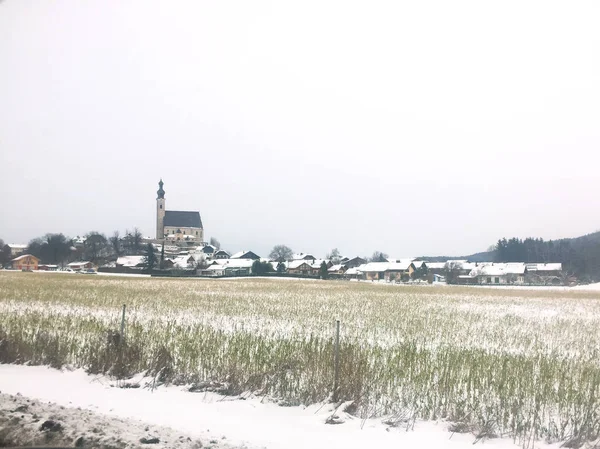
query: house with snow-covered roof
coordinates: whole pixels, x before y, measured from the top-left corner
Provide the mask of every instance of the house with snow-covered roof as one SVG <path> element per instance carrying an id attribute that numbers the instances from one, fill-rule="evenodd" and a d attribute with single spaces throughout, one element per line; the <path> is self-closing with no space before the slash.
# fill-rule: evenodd
<path id="1" fill-rule="evenodd" d="M 231 259 L 247 259 L 258 260 L 261 258 L 257 254 L 251 251 L 242 250 L 230 256 Z"/>
<path id="2" fill-rule="evenodd" d="M 215 260 L 228 259 L 231 257 L 230 253 L 225 250 L 221 249 L 216 251 L 215 251 L 212 256 L 211 259 Z"/>
<path id="3" fill-rule="evenodd" d="M 470 274 L 462 274 L 458 276 L 457 283 L 462 284 L 499 285 L 523 285 L 525 282 L 525 276 L 526 268 L 524 263 L 481 263 L 471 270 Z"/>
<path id="4" fill-rule="evenodd" d="M 294 260 L 287 263 L 287 272 L 290 274 L 308 275 L 312 275 L 313 271 L 313 268 L 310 261 L 302 260 Z"/>
<path id="5" fill-rule="evenodd" d="M 313 260 L 313 261 L 317 259 L 311 254 L 299 253 L 293 254 L 292 259 L 293 260 L 304 260 L 308 261 Z"/>

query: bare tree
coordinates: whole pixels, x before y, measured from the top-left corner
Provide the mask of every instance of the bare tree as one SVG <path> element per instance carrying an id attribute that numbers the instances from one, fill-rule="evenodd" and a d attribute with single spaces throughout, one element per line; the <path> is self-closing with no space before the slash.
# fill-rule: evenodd
<path id="1" fill-rule="evenodd" d="M 386 262 L 389 257 L 389 255 L 383 252 L 379 251 L 374 251 L 374 252 L 370 259 L 368 260 L 371 262 Z"/>
<path id="2" fill-rule="evenodd" d="M 111 245 L 114 251 L 118 258 L 122 253 L 122 249 L 121 244 L 120 234 L 118 230 L 117 229 L 109 239 Z"/>
<path id="3" fill-rule="evenodd" d="M 209 244 L 213 246 L 218 250 L 221 248 L 221 245 L 218 239 L 214 237 L 211 237 L 209 243 Z"/>
<path id="4" fill-rule="evenodd" d="M 456 284 L 461 273 L 462 269 L 462 262 L 456 261 L 448 261 L 445 266 L 446 282 L 449 284 Z"/>
<path id="5" fill-rule="evenodd" d="M 328 259 L 332 261 L 332 263 L 337 264 L 339 263 L 342 257 L 341 258 L 341 254 L 337 248 L 333 248 L 330 253 L 326 255 L 326 259 Z"/>
<path id="6" fill-rule="evenodd" d="M 84 253 L 86 258 L 95 263 L 96 263 L 102 258 L 106 257 L 107 250 L 109 246 L 108 240 L 106 238 L 103 234 L 93 231 L 88 233 L 84 244 Z"/>
<path id="7" fill-rule="evenodd" d="M 292 249 L 285 245 L 275 245 L 269 255 L 269 258 L 277 262 L 284 262 L 291 259 L 293 257 L 293 253 Z"/>
<path id="8" fill-rule="evenodd" d="M 126 234 L 124 239 L 125 241 L 125 246 L 129 253 L 138 254 L 142 251 L 142 234 L 140 230 L 136 227 L 131 231 L 126 230 Z"/>

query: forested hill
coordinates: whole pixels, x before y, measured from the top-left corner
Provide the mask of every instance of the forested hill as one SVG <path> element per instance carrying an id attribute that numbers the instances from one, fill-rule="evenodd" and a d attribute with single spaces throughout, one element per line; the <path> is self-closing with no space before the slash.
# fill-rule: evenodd
<path id="1" fill-rule="evenodd" d="M 444 261 L 450 259 L 464 259 L 474 262 L 492 261 L 497 262 L 561 262 L 566 273 L 575 275 L 582 281 L 600 281 L 600 231 L 579 237 L 545 241 L 539 238 L 527 238 L 523 240 L 518 238 L 502 238 L 496 243 L 494 251 L 482 252 L 466 256 L 454 257 L 424 257 L 423 260 L 436 261 Z"/>

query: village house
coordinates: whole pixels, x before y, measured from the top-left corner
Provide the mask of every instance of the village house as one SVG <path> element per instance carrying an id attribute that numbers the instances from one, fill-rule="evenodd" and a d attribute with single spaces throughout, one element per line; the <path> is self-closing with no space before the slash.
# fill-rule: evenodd
<path id="1" fill-rule="evenodd" d="M 303 275 L 307 276 L 312 275 L 313 271 L 310 261 L 302 260 L 292 260 L 287 265 L 287 272 L 290 274 Z"/>
<path id="2" fill-rule="evenodd" d="M 342 260 L 341 262 L 346 269 L 359 267 L 359 266 L 367 264 L 367 260 L 364 259 L 360 257 L 355 257 L 351 259 Z"/>
<path id="3" fill-rule="evenodd" d="M 415 268 L 414 264 L 410 261 L 402 261 L 404 262 L 389 263 L 384 273 L 384 277 L 386 281 L 391 282 L 397 281 L 401 281 L 405 282 L 411 279 L 414 272 L 415 272 Z"/>
<path id="4" fill-rule="evenodd" d="M 19 244 L 9 243 L 8 245 L 11 251 L 11 255 L 16 257 L 17 256 L 23 255 L 28 246 L 29 245 L 23 244 Z"/>
<path id="5" fill-rule="evenodd" d="M 446 267 L 446 262 L 426 262 L 427 269 L 429 274 L 432 275 L 444 276 L 445 275 Z"/>
<path id="6" fill-rule="evenodd" d="M 124 256 L 118 257 L 115 266 L 119 268 L 123 267 L 130 268 L 141 268 L 145 267 L 145 256 L 139 255 L 133 255 L 131 256 Z"/>
<path id="7" fill-rule="evenodd" d="M 525 282 L 525 274 L 526 268 L 524 263 L 481 263 L 467 275 L 458 275 L 458 283 L 463 284 L 496 285 L 523 285 Z"/>
<path id="8" fill-rule="evenodd" d="M 360 270 L 364 275 L 364 279 L 369 280 L 385 280 L 385 272 L 389 264 L 388 262 L 372 262 L 361 266 Z"/>
<path id="9" fill-rule="evenodd" d="M 231 255 L 226 251 L 221 249 L 214 252 L 212 256 L 212 259 L 218 260 L 229 259 Z"/>
<path id="10" fill-rule="evenodd" d="M 38 270 L 41 271 L 58 271 L 59 266 L 58 265 L 50 264 L 39 264 L 38 266 Z"/>
<path id="11" fill-rule="evenodd" d="M 173 268 L 184 269 L 192 269 L 196 267 L 196 260 L 194 256 L 187 254 L 182 254 L 172 259 L 173 263 Z"/>
<path id="12" fill-rule="evenodd" d="M 207 257 L 211 257 L 217 250 L 217 249 L 215 246 L 208 244 L 204 246 L 203 246 L 201 250 L 201 252 L 205 254 Z"/>
<path id="13" fill-rule="evenodd" d="M 529 284 L 544 285 L 552 284 L 557 285 L 562 283 L 563 276 L 561 263 L 528 263 L 526 266 L 525 282 Z"/>
<path id="14" fill-rule="evenodd" d="M 93 263 L 89 261 L 75 261 L 77 262 L 72 262 L 67 265 L 68 268 L 74 271 L 76 271 L 89 270 L 94 268 Z"/>
<path id="15" fill-rule="evenodd" d="M 200 275 L 205 276 L 210 276 L 214 277 L 221 276 L 249 276 L 252 272 L 252 265 L 255 261 L 251 259 L 222 259 L 218 260 L 213 260 L 208 267 L 200 271 Z"/>
<path id="16" fill-rule="evenodd" d="M 300 253 L 296 253 L 298 254 L 293 254 L 292 259 L 293 260 L 298 260 L 313 261 L 317 259 L 312 255 L 310 254 Z"/>
<path id="17" fill-rule="evenodd" d="M 363 275 L 362 271 L 359 270 L 362 266 L 357 267 L 353 267 L 346 270 L 342 276 L 345 279 L 352 280 L 356 280 L 361 279 Z"/>
<path id="18" fill-rule="evenodd" d="M 38 270 L 38 266 L 40 261 L 40 259 L 32 255 L 25 254 L 12 259 L 12 268 L 20 270 Z"/>
<path id="19" fill-rule="evenodd" d="M 344 265 L 340 264 L 336 264 L 328 268 L 328 275 L 332 278 L 341 278 L 346 273 L 347 269 Z"/>
<path id="20" fill-rule="evenodd" d="M 234 254 L 229 258 L 234 259 L 245 259 L 258 260 L 261 258 L 257 254 L 251 251 L 247 251 L 243 250 Z"/>

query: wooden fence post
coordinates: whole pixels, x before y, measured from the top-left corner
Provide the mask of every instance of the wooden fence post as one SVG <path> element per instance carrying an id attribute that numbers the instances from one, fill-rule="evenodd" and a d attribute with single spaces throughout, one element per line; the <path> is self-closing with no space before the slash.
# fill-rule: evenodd
<path id="1" fill-rule="evenodd" d="M 334 380 L 333 397 L 333 401 L 335 404 L 338 400 L 339 376 L 339 350 L 340 324 L 340 320 L 336 320 L 336 335 L 335 344 L 334 367 Z"/>

